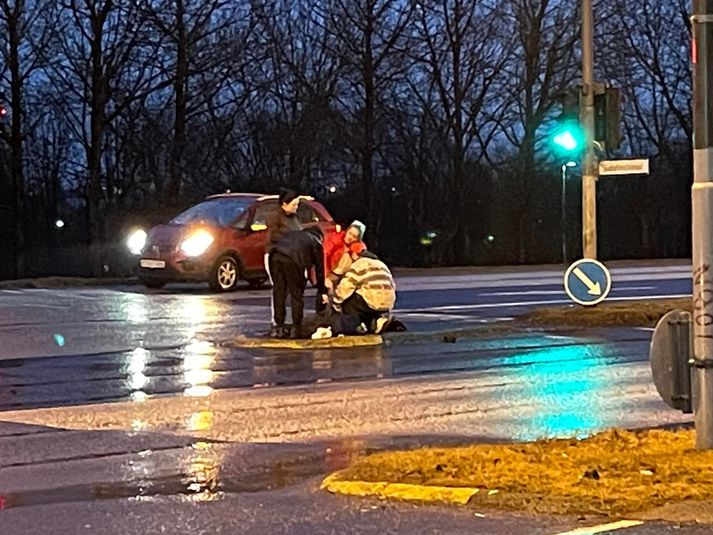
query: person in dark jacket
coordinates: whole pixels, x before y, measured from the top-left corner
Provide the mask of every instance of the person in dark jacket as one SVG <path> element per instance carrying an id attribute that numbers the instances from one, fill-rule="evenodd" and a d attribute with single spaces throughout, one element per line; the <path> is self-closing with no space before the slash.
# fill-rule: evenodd
<path id="1" fill-rule="evenodd" d="M 287 232 L 301 230 L 301 225 L 297 216 L 300 199 L 297 193 L 291 189 L 281 188 L 278 197 L 278 205 L 277 209 L 268 215 L 266 222 L 268 230 L 268 238 L 264 258 L 264 265 L 270 284 L 274 286 L 274 283 L 269 262 L 269 256 L 277 241 Z M 271 300 L 271 308 L 274 316 L 274 300 Z"/>
<path id="2" fill-rule="evenodd" d="M 297 216 L 297 211 L 299 207 L 300 198 L 296 192 L 290 189 L 281 189 L 279 193 L 278 200 L 279 205 L 278 209 L 271 213 L 267 219 L 266 223 L 268 228 L 268 236 L 267 253 L 269 253 L 280 238 L 287 232 L 301 230 L 301 225 Z"/>
<path id="3" fill-rule="evenodd" d="M 307 280 L 306 273 L 314 267 L 318 289 L 318 301 L 322 303 L 328 303 L 327 291 L 324 280 L 324 260 L 322 244 L 323 235 L 319 229 L 311 228 L 303 231 L 290 231 L 285 233 L 273 245 L 269 258 L 269 265 L 273 283 L 273 327 L 270 332 L 270 337 L 283 338 L 303 338 L 302 325 L 304 313 L 304 292 Z M 286 314 L 286 295 L 290 294 L 293 325 L 291 333 L 285 326 Z"/>

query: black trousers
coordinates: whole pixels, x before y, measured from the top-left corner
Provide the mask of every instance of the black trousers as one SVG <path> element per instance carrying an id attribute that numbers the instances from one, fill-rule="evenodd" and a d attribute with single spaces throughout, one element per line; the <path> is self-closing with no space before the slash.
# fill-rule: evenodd
<path id="1" fill-rule="evenodd" d="M 351 316 L 356 316 L 366 326 L 369 331 L 373 331 L 374 327 L 373 323 L 387 311 L 378 311 L 371 308 L 361 296 L 356 293 L 354 293 L 343 302 L 341 307 L 342 313 Z"/>
<path id="2" fill-rule="evenodd" d="M 286 298 L 289 293 L 291 300 L 291 309 L 293 325 L 301 326 L 304 315 L 304 300 L 303 296 L 306 285 L 304 271 L 292 260 L 288 256 L 276 251 L 270 254 L 269 261 L 269 267 L 273 285 L 273 319 L 276 326 L 284 326 L 286 317 Z"/>

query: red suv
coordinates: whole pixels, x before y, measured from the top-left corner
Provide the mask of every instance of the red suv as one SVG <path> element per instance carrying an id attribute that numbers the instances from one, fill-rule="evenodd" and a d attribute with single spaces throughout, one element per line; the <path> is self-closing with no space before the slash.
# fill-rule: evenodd
<path id="1" fill-rule="evenodd" d="M 135 254 L 140 254 L 138 275 L 143 284 L 151 288 L 159 288 L 169 282 L 192 281 L 207 281 L 211 289 L 217 291 L 235 291 L 240 278 L 258 286 L 267 279 L 264 263 L 264 254 L 268 235 L 266 222 L 269 213 L 279 208 L 277 196 L 242 193 L 227 193 L 209 197 L 175 217 L 167 224 L 154 227 L 145 235 L 140 230 L 129 238 L 129 246 Z M 319 226 L 326 235 L 335 230 L 336 226 L 330 214 L 321 204 L 310 197 L 301 197 L 297 216 L 304 227 Z"/>

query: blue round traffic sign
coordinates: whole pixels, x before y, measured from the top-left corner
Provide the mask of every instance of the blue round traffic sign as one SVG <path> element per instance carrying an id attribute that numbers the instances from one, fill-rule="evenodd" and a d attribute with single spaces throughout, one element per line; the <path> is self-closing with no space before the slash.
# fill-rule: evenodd
<path id="1" fill-rule="evenodd" d="M 564 276 L 564 282 L 565 290 L 568 295 L 574 302 L 585 306 L 598 304 L 606 298 L 611 288 L 611 276 L 609 270 L 600 262 L 596 260 L 586 258 L 576 261 L 570 265 Z"/>

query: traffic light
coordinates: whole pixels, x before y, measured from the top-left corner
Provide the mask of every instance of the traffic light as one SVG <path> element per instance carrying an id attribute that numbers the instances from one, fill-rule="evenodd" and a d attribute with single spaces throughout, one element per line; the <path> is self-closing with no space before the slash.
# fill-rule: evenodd
<path id="1" fill-rule="evenodd" d="M 585 143 L 585 139 L 584 132 L 579 122 L 580 98 L 580 91 L 579 87 L 566 88 L 561 94 L 559 99 L 561 106 L 561 113 L 555 120 L 555 124 L 550 134 L 550 139 L 552 147 L 557 154 L 564 157 L 575 157 L 583 150 Z"/>
<path id="2" fill-rule="evenodd" d="M 621 123 L 620 106 L 620 89 L 613 87 L 607 87 L 595 92 L 594 96 L 595 140 L 603 145 L 606 149 L 610 150 L 618 148 L 621 142 L 620 121 Z"/>
<path id="3" fill-rule="evenodd" d="M 564 156 L 574 156 L 583 150 L 584 146 L 584 134 L 582 129 L 578 122 L 574 121 L 567 121 L 558 125 L 552 133 L 552 142 L 556 151 Z"/>
<path id="4" fill-rule="evenodd" d="M 578 155 L 584 149 L 585 141 L 585 133 L 579 120 L 580 112 L 581 87 L 571 87 L 562 92 L 559 97 L 562 110 L 560 115 L 555 120 L 555 125 L 550 136 L 551 143 L 555 151 L 560 155 L 565 157 Z M 620 104 L 621 94 L 619 88 L 607 87 L 602 83 L 596 83 L 594 94 L 594 140 L 599 150 L 612 150 L 618 148 L 621 142 L 620 123 L 621 123 Z"/>

